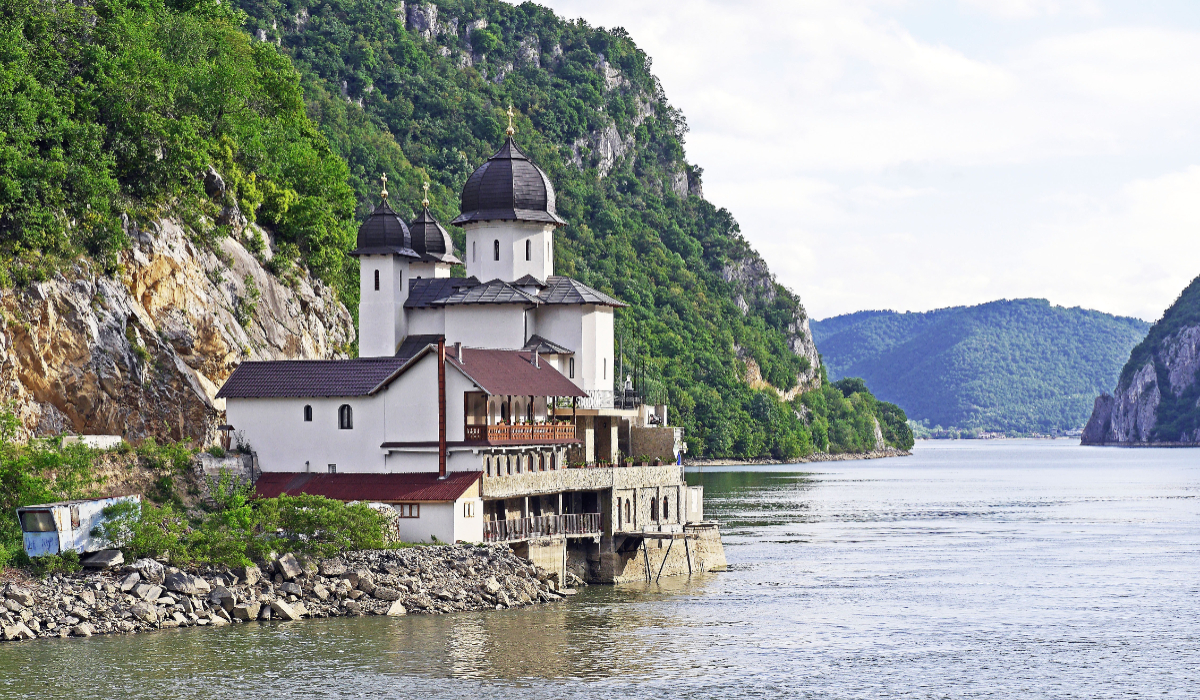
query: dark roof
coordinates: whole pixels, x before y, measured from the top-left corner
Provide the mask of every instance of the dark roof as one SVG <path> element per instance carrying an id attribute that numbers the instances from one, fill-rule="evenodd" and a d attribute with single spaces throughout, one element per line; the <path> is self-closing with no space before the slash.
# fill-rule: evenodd
<path id="1" fill-rule="evenodd" d="M 469 348 L 462 348 L 464 362 L 460 362 L 451 352 L 446 355 L 449 364 L 457 368 L 478 386 L 490 395 L 523 395 L 569 397 L 587 397 L 585 393 L 559 372 L 547 361 L 541 361 L 537 368 L 532 363 L 531 352 Z"/>
<path id="2" fill-rule="evenodd" d="M 444 306 L 470 304 L 519 304 L 538 305 L 539 298 L 498 279 L 471 286 L 460 287 L 447 296 L 430 302 L 430 306 Z"/>
<path id="3" fill-rule="evenodd" d="M 405 303 L 405 308 L 423 308 L 432 306 L 433 302 L 450 297 L 457 289 L 479 285 L 479 280 L 473 276 L 466 278 L 426 278 L 410 279 L 409 286 L 409 295 Z"/>
<path id="4" fill-rule="evenodd" d="M 528 159 L 516 146 L 510 135 L 502 147 L 470 176 L 462 191 L 460 213 L 451 223 L 457 225 L 474 221 L 509 220 L 537 222 L 561 225 L 566 223 L 556 214 L 554 189 L 545 173 Z"/>
<path id="5" fill-rule="evenodd" d="M 422 354 L 428 343 L 416 342 L 410 346 L 406 339 L 395 357 L 360 358 L 344 360 L 289 360 L 244 362 L 231 374 L 217 394 L 217 398 L 258 398 L 353 397 L 373 394 L 395 377 L 410 362 Z M 431 336 L 412 336 L 418 339 L 426 339 Z M 432 336 L 435 345 L 438 336 Z"/>
<path id="6" fill-rule="evenodd" d="M 426 261 L 456 263 L 463 262 L 454 255 L 453 242 L 450 235 L 430 213 L 426 206 L 421 213 L 409 224 L 412 240 L 412 249 Z"/>
<path id="7" fill-rule="evenodd" d="M 437 346 L 438 342 L 445 337 L 439 334 L 419 334 L 407 336 L 398 349 L 395 357 L 408 359 L 414 356 L 427 346 Z"/>
<path id="8" fill-rule="evenodd" d="M 591 304 L 623 307 L 627 305 L 574 279 L 561 276 L 549 276 L 547 280 L 547 288 L 540 291 L 539 298 L 542 303 L 551 304 Z"/>
<path id="9" fill-rule="evenodd" d="M 388 254 L 397 254 L 415 258 L 421 257 L 412 247 L 412 239 L 408 226 L 392 211 L 385 198 L 359 228 L 356 247 L 349 255 Z"/>
<path id="10" fill-rule="evenodd" d="M 574 351 L 547 339 L 539 335 L 533 334 L 522 349 L 525 352 L 531 352 L 535 350 L 541 354 L 573 355 Z"/>
<path id="11" fill-rule="evenodd" d="M 530 274 L 527 274 L 511 283 L 515 286 L 521 287 L 526 286 L 535 286 L 539 288 L 543 288 L 547 286 L 546 283 L 533 276 Z"/>
<path id="12" fill-rule="evenodd" d="M 393 502 L 398 501 L 454 501 L 468 491 L 481 477 L 481 472 L 448 472 L 446 479 L 439 479 L 437 472 L 379 474 L 375 473 L 356 474 L 352 473 L 331 474 L 323 473 L 263 472 L 255 484 L 256 494 L 261 497 L 276 497 L 285 493 L 292 496 L 303 494 L 317 495 L 343 501 Z"/>

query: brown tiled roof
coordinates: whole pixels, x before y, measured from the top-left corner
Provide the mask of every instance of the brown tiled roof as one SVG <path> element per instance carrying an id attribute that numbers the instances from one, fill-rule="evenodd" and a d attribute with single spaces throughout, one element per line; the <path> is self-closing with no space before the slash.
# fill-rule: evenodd
<path id="1" fill-rule="evenodd" d="M 538 368 L 531 363 L 532 353 L 522 351 L 462 348 L 464 362 L 460 363 L 451 350 L 447 352 L 447 359 L 451 366 L 455 366 L 489 395 L 523 395 L 565 397 L 587 397 L 586 393 L 555 369 L 549 361 L 542 360 Z"/>
<path id="2" fill-rule="evenodd" d="M 350 397 L 371 395 L 399 372 L 405 365 L 424 351 L 428 344 L 406 343 L 399 349 L 405 353 L 392 357 L 362 358 L 343 360 L 291 360 L 243 362 L 228 378 L 217 394 L 217 398 L 253 398 Z M 435 345 L 438 336 L 415 336 L 421 339 L 433 338 Z"/>
<path id="3" fill-rule="evenodd" d="M 276 497 L 282 494 L 293 496 L 304 494 L 323 496 L 340 501 L 395 502 L 399 501 L 428 502 L 454 501 L 468 491 L 481 477 L 481 472 L 448 472 L 446 479 L 439 479 L 436 472 L 378 474 L 380 473 L 345 473 L 337 474 L 317 473 L 263 472 L 254 486 L 259 497 Z"/>

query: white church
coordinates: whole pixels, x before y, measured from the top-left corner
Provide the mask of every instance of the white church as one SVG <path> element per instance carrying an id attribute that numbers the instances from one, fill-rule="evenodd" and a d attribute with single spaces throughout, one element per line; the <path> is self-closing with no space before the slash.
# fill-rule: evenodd
<path id="1" fill-rule="evenodd" d="M 467 243 L 460 260 L 448 233 L 425 208 L 407 225 L 389 207 L 385 188 L 379 205 L 359 229 L 354 255 L 360 263 L 359 358 L 346 360 L 246 361 L 231 374 L 217 396 L 226 400 L 227 421 L 254 453 L 261 473 L 255 486 L 260 496 L 307 493 L 390 504 L 400 513 L 404 540 L 525 541 L 547 529 L 596 538 L 647 526 L 684 526 L 689 508 L 698 519 L 699 492 L 692 490 L 692 505 L 676 461 L 682 448 L 680 429 L 666 428 L 666 407 L 615 400 L 614 311 L 625 304 L 576 280 L 554 274 L 555 230 L 566 223 L 556 214 L 554 189 L 545 173 L 517 148 L 511 126 L 503 147 L 471 174 L 461 194 L 461 214 L 451 222 L 464 228 Z M 651 454 L 668 465 L 662 475 L 616 467 L 621 455 Z M 453 264 L 465 265 L 466 278 L 450 277 Z"/>

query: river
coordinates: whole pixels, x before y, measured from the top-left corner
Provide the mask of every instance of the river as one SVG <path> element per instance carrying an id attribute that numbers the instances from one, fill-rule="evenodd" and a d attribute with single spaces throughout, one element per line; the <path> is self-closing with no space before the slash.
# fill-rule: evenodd
<path id="1" fill-rule="evenodd" d="M 688 479 L 705 485 L 707 515 L 723 523 L 730 571 L 656 585 L 592 586 L 567 603 L 522 610 L 427 617 L 340 619 L 168 631 L 127 636 L 0 645 L 0 697 L 331 698 L 788 697 L 813 698 L 1200 698 L 1200 450 L 1086 448 L 1069 441 L 920 442 L 911 458 L 747 468 L 707 468 Z"/>

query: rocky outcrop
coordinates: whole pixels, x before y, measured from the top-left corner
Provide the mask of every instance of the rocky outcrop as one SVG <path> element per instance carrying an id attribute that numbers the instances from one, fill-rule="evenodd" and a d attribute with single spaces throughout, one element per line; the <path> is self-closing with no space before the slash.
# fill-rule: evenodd
<path id="1" fill-rule="evenodd" d="M 50 577 L 41 582 L 7 583 L 0 591 L 0 639 L 8 641 L 46 637 L 76 637 L 194 626 L 220 626 L 261 621 L 365 615 L 435 614 L 460 611 L 513 608 L 556 601 L 574 593 L 550 575 L 515 556 L 507 546 L 456 545 L 355 552 L 320 562 L 289 554 L 277 560 L 235 569 L 206 567 L 187 571 L 166 567 L 152 560 L 140 560 L 118 571 Z"/>
<path id="2" fill-rule="evenodd" d="M 755 255 L 727 263 L 722 270 L 722 278 L 732 286 L 735 302 L 744 315 L 755 309 L 764 309 L 774 303 L 779 293 L 788 293 L 778 286 L 765 261 Z M 782 399 L 789 400 L 799 393 L 818 386 L 820 381 L 820 357 L 812 337 L 807 314 L 797 300 L 795 315 L 786 329 L 789 347 L 793 353 L 807 358 L 810 367 L 797 376 L 797 387 L 789 392 L 780 392 Z M 747 365 L 746 381 L 756 388 L 765 388 L 766 383 L 762 378 L 757 363 L 742 354 L 739 348 L 739 358 Z"/>
<path id="3" fill-rule="evenodd" d="M 20 288 L 0 290 L 0 400 L 15 406 L 25 437 L 63 433 L 118 434 L 132 440 L 147 438 L 210 442 L 223 415 L 223 402 L 214 398 L 219 386 L 239 363 L 248 359 L 322 358 L 343 357 L 355 337 L 351 315 L 327 286 L 298 271 L 286 283 L 273 275 L 241 243 L 228 236 L 209 246 L 198 245 L 178 221 L 163 218 L 142 231 L 130 225 L 132 246 L 120 256 L 117 275 L 106 276 L 82 261 L 68 273 Z M 251 225 L 243 235 L 266 240 L 265 232 Z"/>
<path id="4" fill-rule="evenodd" d="M 1154 329 L 1145 343 L 1151 343 L 1149 357 L 1142 366 L 1121 380 L 1113 395 L 1103 394 L 1095 400 L 1093 412 L 1082 434 L 1082 444 L 1141 445 L 1200 445 L 1200 401 L 1197 382 L 1200 377 L 1200 326 L 1185 326 L 1156 343 Z M 1182 421 L 1173 421 L 1171 425 L 1162 425 L 1164 406 L 1171 415 L 1185 414 Z"/>

